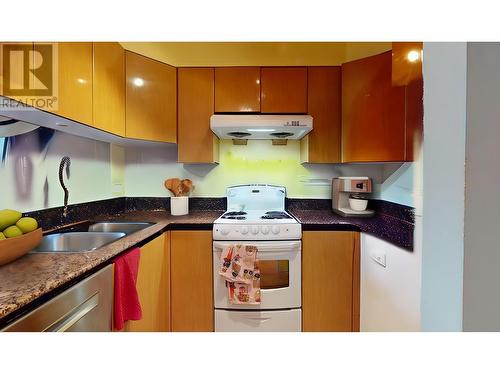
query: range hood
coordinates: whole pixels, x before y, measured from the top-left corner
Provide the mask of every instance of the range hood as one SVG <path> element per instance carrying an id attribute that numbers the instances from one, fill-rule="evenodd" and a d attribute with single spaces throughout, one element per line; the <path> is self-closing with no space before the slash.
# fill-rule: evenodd
<path id="1" fill-rule="evenodd" d="M 240 115 L 221 115 L 217 114 L 211 116 L 210 123 L 211 130 L 221 139 L 262 140 L 276 140 L 280 139 L 285 140 L 297 140 L 302 138 L 313 129 L 313 118 L 308 115 L 248 115 L 244 114 Z"/>

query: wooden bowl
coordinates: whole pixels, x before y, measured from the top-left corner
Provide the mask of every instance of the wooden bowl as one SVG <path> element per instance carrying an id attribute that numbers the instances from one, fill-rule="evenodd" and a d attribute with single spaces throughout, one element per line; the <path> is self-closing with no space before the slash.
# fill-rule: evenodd
<path id="1" fill-rule="evenodd" d="M 10 238 L 4 240 L 0 240 L 0 266 L 11 262 L 24 255 L 33 249 L 41 243 L 42 237 L 42 228 L 35 229 L 36 230 L 18 237 Z"/>

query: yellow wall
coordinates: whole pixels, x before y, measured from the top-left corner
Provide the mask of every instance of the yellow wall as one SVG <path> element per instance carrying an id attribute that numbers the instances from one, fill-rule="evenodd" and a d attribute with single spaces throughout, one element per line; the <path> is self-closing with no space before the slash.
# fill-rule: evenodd
<path id="1" fill-rule="evenodd" d="M 376 42 L 371 43 L 319 42 L 121 42 L 124 48 L 177 67 L 182 66 L 304 66 L 339 65 L 355 56 L 359 58 L 383 52 L 391 49 L 391 42 L 380 43 Z"/>

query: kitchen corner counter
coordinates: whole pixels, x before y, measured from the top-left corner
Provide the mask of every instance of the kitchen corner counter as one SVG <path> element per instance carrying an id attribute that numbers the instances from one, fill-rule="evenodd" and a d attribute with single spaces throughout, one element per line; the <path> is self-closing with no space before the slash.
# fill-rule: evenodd
<path id="1" fill-rule="evenodd" d="M 92 221 L 145 221 L 155 223 L 154 225 L 129 235 L 91 252 L 58 254 L 44 253 L 30 253 L 11 263 L 0 267 L 0 328 L 4 326 L 23 313 L 42 303 L 63 287 L 67 287 L 79 281 L 90 272 L 98 269 L 109 263 L 122 252 L 135 246 L 139 246 L 168 230 L 181 230 L 185 229 L 194 230 L 210 230 L 215 219 L 221 215 L 223 211 L 211 210 L 191 211 L 189 215 L 179 216 L 173 216 L 165 211 L 140 211 L 126 212 L 109 215 L 104 214 L 92 217 Z"/>
<path id="2" fill-rule="evenodd" d="M 413 233 L 414 227 L 413 223 L 383 214 L 376 214 L 375 216 L 367 218 L 344 217 L 335 213 L 330 209 L 314 209 L 310 210 L 296 209 L 291 209 L 290 213 L 296 217 L 302 225 L 302 231 L 315 230 L 349 230 L 358 231 L 373 235 L 389 242 L 406 250 L 413 251 Z"/>

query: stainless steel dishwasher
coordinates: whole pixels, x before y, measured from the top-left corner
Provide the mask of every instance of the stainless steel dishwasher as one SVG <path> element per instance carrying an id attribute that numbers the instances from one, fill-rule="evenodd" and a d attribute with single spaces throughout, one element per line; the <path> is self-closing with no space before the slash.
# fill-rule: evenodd
<path id="1" fill-rule="evenodd" d="M 66 331 L 79 332 L 108 332 L 112 330 L 113 283 L 113 272 L 112 265 L 109 265 L 75 285 L 6 327 L 2 331 L 21 332 L 62 332 Z"/>

